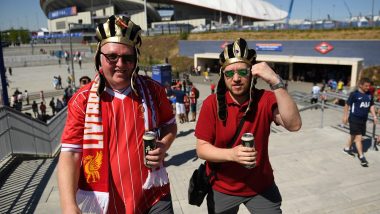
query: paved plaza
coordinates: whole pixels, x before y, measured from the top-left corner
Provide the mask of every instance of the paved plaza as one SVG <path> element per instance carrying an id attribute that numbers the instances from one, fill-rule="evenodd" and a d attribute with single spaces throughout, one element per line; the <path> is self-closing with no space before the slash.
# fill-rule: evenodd
<path id="1" fill-rule="evenodd" d="M 269 147 L 270 159 L 274 169 L 275 179 L 283 198 L 283 207 L 283 213 L 380 213 L 380 152 L 370 149 L 370 140 L 365 140 L 364 144 L 366 157 L 369 162 L 369 167 L 361 167 L 358 159 L 341 153 L 348 137 L 347 133 L 336 128 L 341 120 L 341 112 L 328 109 L 324 113 L 324 127 L 320 128 L 321 116 L 321 110 L 309 110 L 301 112 L 304 126 L 299 132 L 292 133 L 279 129 L 280 133 L 271 133 Z M 187 203 L 187 191 L 189 179 L 192 173 L 202 161 L 196 157 L 194 131 L 196 123 L 178 124 L 178 136 L 169 151 L 166 160 L 167 170 L 169 174 L 175 214 L 207 213 L 205 203 L 201 207 L 191 206 Z M 21 91 L 27 90 L 32 93 L 36 93 L 41 90 L 48 91 L 54 91 L 52 84 L 52 76 L 61 75 L 64 85 L 67 74 L 65 65 L 51 65 L 36 67 L 21 67 L 13 69 L 13 74 L 10 78 L 10 94 L 17 88 Z M 54 170 L 42 194 L 34 213 L 60 213 L 58 190 L 56 176 L 56 170 Z M 201 77 L 191 77 L 200 92 L 200 100 L 204 100 L 210 93 L 208 82 L 204 82 Z M 85 63 L 81 70 L 76 64 L 75 73 L 77 80 L 80 76 L 87 75 L 93 78 L 95 71 L 92 63 Z M 289 82 L 289 90 L 299 90 L 309 92 L 312 83 L 295 83 Z M 241 206 L 239 213 L 248 213 L 244 206 Z M 264 84 L 259 82 L 258 87 L 268 87 Z M 212 75 L 214 82 L 218 75 Z"/>

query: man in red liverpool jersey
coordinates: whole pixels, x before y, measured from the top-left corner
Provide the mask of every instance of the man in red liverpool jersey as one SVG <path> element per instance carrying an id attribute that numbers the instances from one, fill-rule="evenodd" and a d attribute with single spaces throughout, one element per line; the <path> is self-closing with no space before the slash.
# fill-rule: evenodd
<path id="1" fill-rule="evenodd" d="M 248 49 L 245 39 L 237 39 L 234 43 L 226 46 L 219 59 L 221 64 L 220 77 L 217 88 L 217 93 L 208 97 L 203 103 L 196 127 L 195 134 L 197 138 L 196 150 L 199 158 L 207 160 L 207 174 L 211 176 L 212 191 L 207 195 L 208 213 L 237 213 L 240 204 L 244 204 L 251 213 L 281 213 L 281 195 L 275 183 L 273 174 L 268 155 L 268 143 L 271 121 L 283 126 L 290 131 L 298 131 L 301 127 L 301 118 L 296 105 L 287 92 L 283 83 L 279 76 L 264 62 L 256 64 L 256 52 L 252 49 Z M 242 133 L 251 133 L 254 137 L 254 147 L 243 147 L 241 141 Z M 260 78 L 271 86 L 272 91 L 260 90 L 255 88 L 256 78 Z M 242 120 L 241 131 L 236 132 Z M 240 133 L 235 137 L 235 133 Z"/>
<path id="2" fill-rule="evenodd" d="M 139 46 L 141 46 L 140 27 L 124 16 L 110 16 L 106 23 L 99 24 L 96 30 L 96 36 L 99 42 L 95 58 L 95 63 L 98 73 L 92 82 L 82 87 L 71 99 L 68 105 L 68 115 L 66 124 L 62 137 L 62 147 L 58 167 L 58 180 L 62 213 L 78 213 L 82 212 L 101 213 L 173 213 L 168 176 L 163 163 L 166 152 L 175 138 L 177 130 L 175 118 L 163 87 L 148 77 L 138 75 Z M 145 155 L 143 136 L 146 131 L 153 131 L 157 134 L 156 147 Z"/>

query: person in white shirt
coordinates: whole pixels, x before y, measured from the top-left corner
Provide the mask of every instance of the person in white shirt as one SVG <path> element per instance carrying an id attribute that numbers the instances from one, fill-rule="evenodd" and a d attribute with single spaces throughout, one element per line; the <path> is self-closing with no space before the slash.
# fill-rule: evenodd
<path id="1" fill-rule="evenodd" d="M 318 86 L 316 82 L 314 82 L 313 85 L 311 92 L 312 93 L 311 104 L 317 103 L 318 101 L 318 99 L 320 95 L 320 90 L 321 90 L 319 86 Z M 316 108 L 317 110 L 317 107 Z"/>

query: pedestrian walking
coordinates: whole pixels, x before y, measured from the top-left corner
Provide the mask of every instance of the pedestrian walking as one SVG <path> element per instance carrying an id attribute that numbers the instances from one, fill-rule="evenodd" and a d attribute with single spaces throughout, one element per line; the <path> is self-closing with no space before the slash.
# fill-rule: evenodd
<path id="1" fill-rule="evenodd" d="M 176 113 L 178 117 L 179 122 L 182 123 L 186 122 L 186 112 L 184 100 L 186 95 L 181 89 L 181 86 L 179 85 L 177 85 L 175 89 L 175 90 L 172 91 L 175 96 L 175 105 Z"/>
<path id="2" fill-rule="evenodd" d="M 34 100 L 32 104 L 32 110 L 35 118 L 38 118 L 39 113 L 38 112 L 38 105 L 35 100 Z"/>
<path id="3" fill-rule="evenodd" d="M 318 99 L 320 96 L 320 88 L 315 81 L 313 84 L 313 86 L 311 91 L 312 97 L 310 101 L 311 105 L 316 104 L 314 103 L 318 103 Z M 317 107 L 314 108 L 317 109 Z"/>
<path id="4" fill-rule="evenodd" d="M 54 101 L 54 97 L 52 97 L 50 103 L 49 101 L 49 105 L 52 111 L 52 115 L 54 116 L 56 112 L 56 105 Z"/>
<path id="5" fill-rule="evenodd" d="M 26 103 L 26 105 L 29 105 L 29 95 L 27 90 L 24 91 L 24 96 Z"/>
<path id="6" fill-rule="evenodd" d="M 44 117 L 46 116 L 46 106 L 43 101 L 42 103 L 41 101 L 40 105 L 39 109 L 40 107 L 40 111 L 43 118 Z"/>
<path id="7" fill-rule="evenodd" d="M 82 68 L 82 57 L 79 53 L 78 62 L 80 69 Z"/>
<path id="8" fill-rule="evenodd" d="M 197 108 L 196 110 L 197 105 L 197 101 L 199 97 L 199 91 L 191 82 L 190 97 L 189 95 L 190 101 L 190 107 L 191 117 L 192 115 L 190 122 L 195 122 L 196 120 L 196 116 Z"/>
<path id="9" fill-rule="evenodd" d="M 349 123 L 350 132 L 350 136 L 347 143 L 345 149 L 344 147 L 343 152 L 354 157 L 355 155 L 352 146 L 354 142 L 358 153 L 358 157 L 360 164 L 364 167 L 368 167 L 368 162 L 365 157 L 363 151 L 362 141 L 362 137 L 366 135 L 366 123 L 368 119 L 368 113 L 370 112 L 374 119 L 374 123 L 377 124 L 377 118 L 375 110 L 373 96 L 371 96 L 369 91 L 370 85 L 371 80 L 367 78 L 363 78 L 359 80 L 358 88 L 350 94 L 344 107 L 343 124 Z"/>
<path id="10" fill-rule="evenodd" d="M 56 101 L 56 105 L 55 109 L 57 113 L 61 111 L 62 110 L 64 106 L 62 102 L 58 97 Z"/>
<path id="11" fill-rule="evenodd" d="M 45 91 L 41 90 L 39 96 L 40 94 L 40 100 L 43 102 L 45 102 L 45 99 L 44 92 Z"/>
<path id="12" fill-rule="evenodd" d="M 58 89 L 62 89 L 63 88 L 62 85 L 62 79 L 60 75 L 59 74 L 57 78 L 58 82 Z"/>

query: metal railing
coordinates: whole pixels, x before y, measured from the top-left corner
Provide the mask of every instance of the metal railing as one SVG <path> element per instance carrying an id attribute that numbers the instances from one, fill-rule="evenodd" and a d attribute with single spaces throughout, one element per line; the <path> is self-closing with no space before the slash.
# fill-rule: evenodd
<path id="1" fill-rule="evenodd" d="M 5 106 L 0 106 L 0 163 L 9 156 L 20 155 L 26 155 L 36 157 L 54 157 L 59 150 L 60 146 L 60 138 L 65 124 L 66 116 L 66 107 L 58 113 L 46 123 L 40 121 L 13 109 Z"/>

